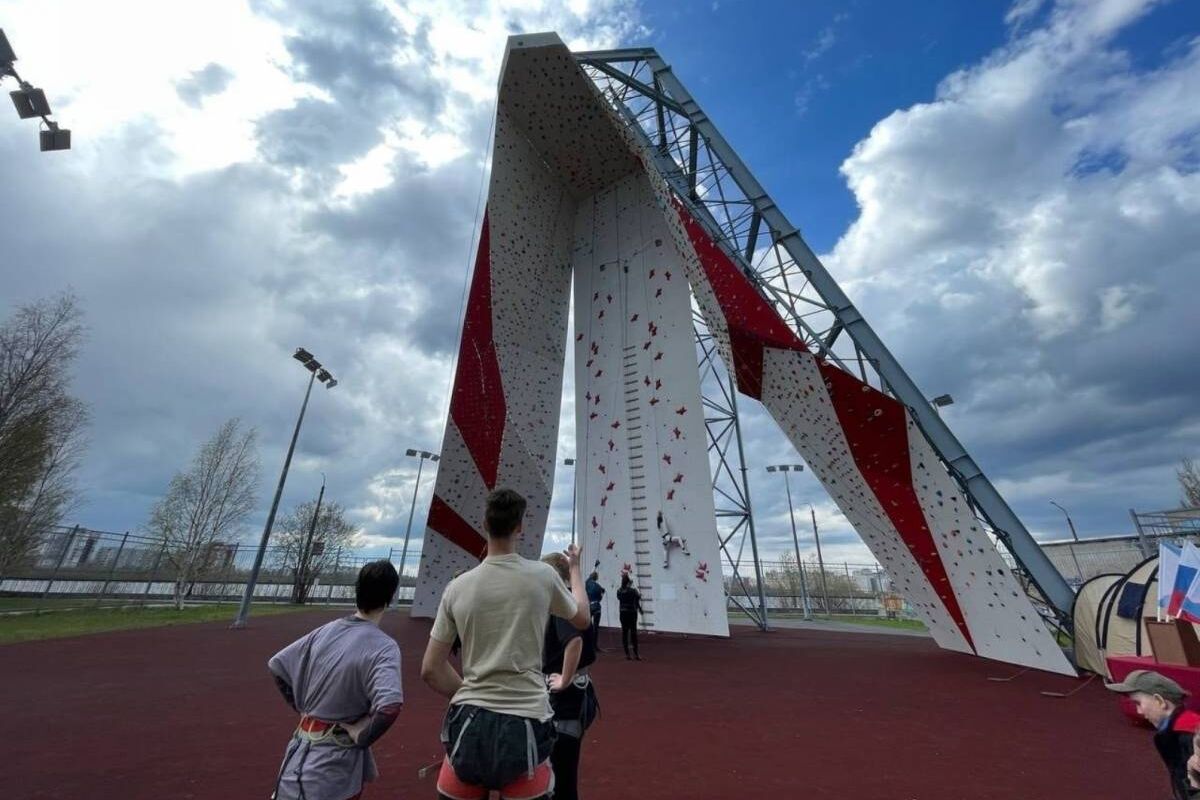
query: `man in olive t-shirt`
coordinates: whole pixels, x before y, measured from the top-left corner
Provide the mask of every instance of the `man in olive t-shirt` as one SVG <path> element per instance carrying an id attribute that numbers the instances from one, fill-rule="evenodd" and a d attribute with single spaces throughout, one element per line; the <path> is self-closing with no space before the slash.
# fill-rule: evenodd
<path id="1" fill-rule="evenodd" d="M 580 571 L 578 550 L 573 544 L 567 551 L 571 572 L 571 593 L 567 592 L 556 572 L 548 564 L 523 558 L 515 552 L 526 504 L 524 498 L 513 490 L 499 489 L 488 495 L 485 524 L 488 535 L 488 554 L 480 565 L 454 579 L 445 588 L 421 667 L 422 679 L 432 688 L 452 700 L 441 732 L 446 754 L 438 780 L 438 796 L 458 800 L 485 798 L 489 790 L 498 790 L 502 798 L 526 800 L 548 796 L 553 791 L 553 778 L 548 761 L 554 734 L 546 684 L 541 670 L 544 629 L 550 614 L 568 620 L 581 631 L 589 625 L 589 607 Z M 456 637 L 461 638 L 462 677 L 448 661 L 450 648 Z"/>

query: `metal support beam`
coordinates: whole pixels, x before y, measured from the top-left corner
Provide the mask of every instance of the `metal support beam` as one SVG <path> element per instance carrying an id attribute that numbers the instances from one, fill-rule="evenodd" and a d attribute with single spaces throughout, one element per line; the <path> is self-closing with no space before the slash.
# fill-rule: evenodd
<path id="1" fill-rule="evenodd" d="M 730 242 L 731 233 L 717 223 L 705 204 L 723 203 L 726 212 L 731 201 L 706 195 L 702 201 L 696 192 L 701 141 L 707 147 L 708 157 L 734 182 L 752 211 L 751 226 L 758 220 L 767 222 L 773 242 L 785 251 L 836 321 L 825 333 L 818 335 L 770 283 L 758 275 L 758 286 L 780 307 L 823 357 L 850 369 L 830 348 L 844 330 L 852 337 L 859 370 L 866 378 L 865 365 L 870 364 L 882 389 L 904 403 L 947 469 L 1056 612 L 1068 623 L 1074 592 L 974 460 L 934 410 L 905 371 L 807 245 L 797 228 L 792 225 L 657 52 L 649 49 L 580 55 L 584 60 L 611 63 L 633 60 L 645 61 L 652 71 L 656 95 L 666 95 L 683 110 L 689 145 L 687 172 L 671 157 L 655 159 L 659 171 L 728 253 L 743 264 L 752 257 L 751 243 L 743 250 Z M 671 121 L 676 141 L 683 135 Z M 644 132 L 634 119 L 630 122 L 644 138 Z M 628 108 L 622 108 L 628 121 L 631 114 Z M 629 80 L 617 79 L 628 86 Z"/>
<path id="2" fill-rule="evenodd" d="M 690 135 L 694 143 L 698 134 L 702 135 L 709 150 L 723 165 L 745 196 L 773 231 L 776 240 L 800 266 L 815 290 L 828 304 L 841 324 L 876 367 L 881 377 L 896 398 L 905 405 L 949 470 L 958 480 L 995 529 L 1005 533 L 1008 546 L 1039 590 L 1060 614 L 1069 618 L 1074 596 L 1071 588 L 994 486 L 933 408 L 884 343 L 862 316 L 793 226 L 664 61 L 656 54 L 647 58 L 655 79 L 684 109 L 691 124 Z"/>

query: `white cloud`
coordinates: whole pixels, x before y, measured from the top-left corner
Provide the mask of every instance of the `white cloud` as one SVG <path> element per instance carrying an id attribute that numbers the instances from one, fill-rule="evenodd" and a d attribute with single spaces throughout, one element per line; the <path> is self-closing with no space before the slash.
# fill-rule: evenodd
<path id="1" fill-rule="evenodd" d="M 879 122 L 841 166 L 861 213 L 824 260 L 916 379 L 932 392 L 951 391 L 959 402 L 946 416 L 1034 527 L 1046 515 L 1044 491 L 1059 486 L 1105 534 L 1125 529 L 1128 505 L 1170 505 L 1176 494 L 1170 468 L 1181 455 L 1200 449 L 1193 398 L 1200 381 L 1181 366 L 1200 359 L 1200 321 L 1194 306 L 1200 287 L 1200 106 L 1185 99 L 1200 96 L 1200 37 L 1162 54 L 1157 67 L 1140 67 L 1114 43 L 1126 28 L 1154 10 L 1152 1 L 1108 0 L 1101 2 L 1060 2 L 1047 11 L 1039 28 L 1026 29 L 980 62 L 944 78 L 933 100 L 894 112 Z M 1007 21 L 1026 24 L 1043 16 L 1039 2 L 1014 4 Z"/>

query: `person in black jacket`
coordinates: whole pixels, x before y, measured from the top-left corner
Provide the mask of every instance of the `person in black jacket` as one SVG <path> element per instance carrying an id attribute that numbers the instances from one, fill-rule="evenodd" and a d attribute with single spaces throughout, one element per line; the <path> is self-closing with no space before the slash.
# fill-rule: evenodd
<path id="1" fill-rule="evenodd" d="M 554 800 L 577 800 L 579 765 L 583 735 L 595 718 L 598 704 L 589 669 L 597 658 L 591 631 L 580 631 L 568 622 L 551 617 L 545 630 L 543 653 L 543 671 L 548 685 L 556 735 L 550 759 L 555 779 Z M 543 561 L 553 566 L 565 582 L 569 582 L 569 563 L 562 553 L 552 553 L 543 557 Z"/>
<path id="2" fill-rule="evenodd" d="M 1188 763 L 1193 754 L 1193 740 L 1200 726 L 1200 716 L 1184 707 L 1188 694 L 1178 683 L 1156 672 L 1147 670 L 1136 670 L 1129 673 L 1123 682 L 1107 684 L 1108 689 L 1127 695 L 1135 704 L 1140 715 L 1155 727 L 1154 743 L 1166 767 L 1175 800 L 1192 800 L 1200 797 L 1200 789 L 1193 787 L 1188 774 Z"/>
<path id="3" fill-rule="evenodd" d="M 621 584 L 617 592 L 619 608 L 619 618 L 622 630 L 622 642 L 625 654 L 627 660 L 631 659 L 630 652 L 630 646 L 632 645 L 632 660 L 641 660 L 638 650 L 637 628 L 638 614 L 644 614 L 641 604 L 640 592 L 633 586 L 629 573 L 622 573 Z"/>
<path id="4" fill-rule="evenodd" d="M 591 633 L 593 647 L 597 653 L 603 652 L 598 643 L 599 630 L 602 612 L 602 603 L 606 590 L 599 584 L 597 571 L 593 571 L 588 577 L 584 587 L 589 599 L 589 607 L 592 623 Z"/>

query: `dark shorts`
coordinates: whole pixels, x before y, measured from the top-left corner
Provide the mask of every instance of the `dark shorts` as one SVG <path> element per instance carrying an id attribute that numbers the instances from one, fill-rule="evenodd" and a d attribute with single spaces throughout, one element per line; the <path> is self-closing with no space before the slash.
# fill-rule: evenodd
<path id="1" fill-rule="evenodd" d="M 553 723 L 493 712 L 479 707 L 463 704 L 450 706 L 442 726 L 441 739 L 447 755 L 447 762 L 460 784 L 491 790 L 502 791 L 520 779 L 532 776 L 549 757 L 556 737 Z"/>

